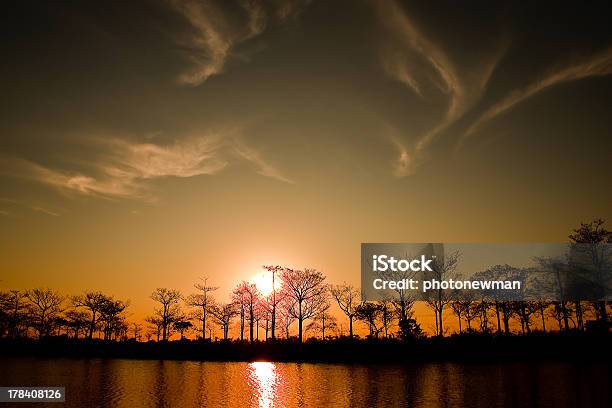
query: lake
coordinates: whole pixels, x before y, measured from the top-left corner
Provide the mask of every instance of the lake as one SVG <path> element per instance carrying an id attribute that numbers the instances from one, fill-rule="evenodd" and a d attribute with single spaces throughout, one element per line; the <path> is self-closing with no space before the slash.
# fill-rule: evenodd
<path id="1" fill-rule="evenodd" d="M 609 390 L 611 371 L 607 364 L 525 363 L 487 365 L 446 363 L 403 365 L 361 365 L 257 362 L 250 363 L 103 359 L 70 359 L 14 358 L 0 357 L 0 386 L 66 386 L 66 407 L 136 407 L 140 406 L 169 407 L 315 407 L 326 406 L 349 407 L 499 407 L 506 406 L 545 407 L 612 406 Z M 46 404 L 57 407 L 61 404 Z"/>

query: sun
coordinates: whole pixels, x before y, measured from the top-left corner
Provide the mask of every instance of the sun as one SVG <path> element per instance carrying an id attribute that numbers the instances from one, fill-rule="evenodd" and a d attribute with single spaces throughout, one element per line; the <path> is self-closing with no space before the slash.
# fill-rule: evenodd
<path id="1" fill-rule="evenodd" d="M 250 281 L 250 282 L 255 284 L 260 293 L 264 296 L 268 296 L 273 293 L 272 280 L 272 276 L 270 272 L 262 272 L 255 275 Z M 281 283 L 280 278 L 276 275 L 274 286 L 277 292 L 281 287 Z"/>

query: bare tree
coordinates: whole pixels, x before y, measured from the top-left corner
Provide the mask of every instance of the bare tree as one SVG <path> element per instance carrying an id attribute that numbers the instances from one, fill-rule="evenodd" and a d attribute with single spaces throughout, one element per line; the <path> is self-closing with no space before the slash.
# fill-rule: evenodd
<path id="1" fill-rule="evenodd" d="M 155 310 L 156 315 L 161 319 L 162 341 L 167 341 L 169 337 L 169 330 L 172 323 L 178 320 L 181 315 L 180 309 L 178 304 L 182 297 L 180 291 L 172 289 L 162 288 L 157 288 L 150 296 L 151 299 L 161 304 L 161 307 Z"/>
<path id="2" fill-rule="evenodd" d="M 421 335 L 421 330 L 414 317 L 413 307 L 415 302 L 414 295 L 409 289 L 401 287 L 397 287 L 393 290 L 397 293 L 392 302 L 398 318 L 398 324 L 401 336 L 405 339 L 417 337 Z M 380 277 L 386 280 L 390 280 L 397 281 L 414 279 L 417 275 L 417 271 L 408 270 L 404 271 L 398 270 L 388 270 L 384 272 L 377 272 Z M 405 253 L 402 257 L 406 259 L 414 258 L 411 254 Z"/>
<path id="3" fill-rule="evenodd" d="M 101 309 L 107 301 L 107 297 L 100 292 L 85 292 L 84 294 L 72 297 L 72 304 L 76 307 L 82 307 L 89 311 L 90 317 L 88 334 L 88 338 L 91 340 L 93 336 Z"/>
<path id="4" fill-rule="evenodd" d="M 546 333 L 546 310 L 551 306 L 552 302 L 544 300 L 539 300 L 535 302 L 536 307 L 539 311 L 542 325 L 542 331 Z"/>
<path id="5" fill-rule="evenodd" d="M 435 258 L 432 259 L 432 270 L 430 278 L 431 278 L 441 281 L 453 276 L 457 267 L 460 256 L 460 252 L 453 252 L 447 256 Z M 425 299 L 427 304 L 434 312 L 436 319 L 436 326 L 437 336 L 444 336 L 443 322 L 443 314 L 444 308 L 450 301 L 449 291 L 440 288 L 431 292 L 431 296 Z"/>
<path id="6" fill-rule="evenodd" d="M 612 256 L 611 252 L 611 246 L 606 244 L 612 243 L 612 231 L 609 231 L 604 227 L 605 221 L 601 219 L 597 219 L 588 223 L 581 223 L 580 227 L 574 230 L 569 236 L 570 241 L 576 245 L 572 245 L 572 251 L 576 259 L 573 261 L 579 263 L 581 267 L 586 267 L 594 272 L 592 281 L 597 287 L 598 297 L 604 299 L 607 294 L 609 281 L 610 280 L 609 271 Z M 601 300 L 595 303 L 598 308 L 598 314 L 602 323 L 607 328 L 607 306 L 605 300 Z M 581 306 L 577 300 L 576 305 L 577 309 L 576 312 L 579 313 Z M 580 320 L 582 320 L 581 312 L 580 314 Z"/>
<path id="7" fill-rule="evenodd" d="M 189 305 L 201 308 L 202 315 L 200 319 L 202 323 L 202 339 L 205 340 L 206 338 L 206 320 L 208 313 L 208 309 L 212 302 L 208 293 L 214 291 L 219 288 L 214 286 L 209 286 L 207 283 L 208 277 L 203 277 L 199 279 L 203 282 L 194 284 L 194 287 L 199 290 L 200 290 L 201 294 L 191 295 L 188 299 L 188 303 Z"/>
<path id="8" fill-rule="evenodd" d="M 385 337 L 389 337 L 389 329 L 393 321 L 395 313 L 394 314 L 395 308 L 395 302 L 388 298 L 383 298 L 380 302 L 382 330 L 384 330 Z"/>
<path id="9" fill-rule="evenodd" d="M 126 301 L 116 300 L 111 297 L 107 297 L 100 310 L 100 316 L 99 321 L 103 326 L 104 340 L 110 340 L 114 334 L 116 339 L 120 333 L 126 329 L 125 318 L 121 315 L 130 303 Z"/>
<path id="10" fill-rule="evenodd" d="M 360 291 L 345 282 L 341 285 L 331 286 L 331 293 L 339 307 L 349 320 L 349 334 L 350 338 L 353 338 L 353 320 L 356 314 L 355 308 L 361 303 Z"/>
<path id="11" fill-rule="evenodd" d="M 288 298 L 284 298 L 283 302 L 279 303 L 279 309 L 277 310 L 280 321 L 286 339 L 289 339 L 290 335 L 290 325 L 297 319 L 293 315 L 292 311 L 294 307 L 294 301 Z"/>
<path id="12" fill-rule="evenodd" d="M 256 312 L 258 327 L 265 329 L 265 337 L 266 341 L 267 341 L 270 330 L 273 305 L 273 297 L 271 293 L 269 296 L 264 297 L 260 297 L 257 303 L 256 308 Z M 256 337 L 259 339 L 259 336 Z"/>
<path id="13" fill-rule="evenodd" d="M 462 317 L 466 308 L 466 302 L 461 300 L 452 300 L 449 305 L 454 315 L 457 316 L 459 329 L 459 332 L 461 335 L 462 331 Z M 467 306 L 468 308 L 469 306 L 469 302 Z"/>
<path id="14" fill-rule="evenodd" d="M 8 330 L 9 322 L 9 317 L 8 319 L 10 307 L 10 297 L 9 293 L 0 290 L 0 337 L 2 337 L 6 334 L 10 334 L 10 330 Z"/>
<path id="15" fill-rule="evenodd" d="M 233 290 L 233 298 L 235 303 L 237 304 L 241 311 L 241 332 L 242 334 L 244 327 L 245 314 L 248 313 L 249 327 L 249 339 L 252 343 L 254 339 L 255 309 L 255 307 L 259 298 L 259 292 L 257 289 L 255 284 L 243 281 Z M 241 341 L 243 339 L 243 335 L 241 334 Z"/>
<path id="16" fill-rule="evenodd" d="M 153 331 L 156 335 L 156 339 L 159 343 L 163 327 L 163 323 L 162 319 L 158 316 L 154 315 L 155 316 L 149 316 L 145 318 L 145 321 L 150 324 L 151 327 Z"/>
<path id="17" fill-rule="evenodd" d="M 333 330 L 337 327 L 337 320 L 335 316 L 334 316 L 326 310 L 321 312 L 316 316 L 314 316 L 312 320 L 306 327 L 306 331 L 313 331 L 321 334 L 321 339 L 325 341 L 326 335 L 326 331 Z"/>
<path id="18" fill-rule="evenodd" d="M 89 315 L 84 311 L 82 311 L 77 309 L 73 309 L 66 312 L 65 315 L 69 326 L 73 331 L 73 335 L 75 339 L 79 339 L 79 334 L 83 328 L 84 330 L 89 323 Z"/>
<path id="19" fill-rule="evenodd" d="M 276 323 L 276 317 L 278 305 L 283 301 L 283 297 L 285 293 L 283 290 L 277 291 L 276 286 L 276 281 L 278 275 L 281 275 L 284 268 L 278 265 L 274 266 L 269 265 L 262 267 L 271 273 L 272 283 L 272 294 L 268 297 L 267 302 L 269 306 L 270 313 L 271 327 L 271 338 L 273 341 L 276 337 L 275 333 Z"/>
<path id="20" fill-rule="evenodd" d="M 314 269 L 296 270 L 285 268 L 282 273 L 282 277 L 284 285 L 286 296 L 293 301 L 289 310 L 292 315 L 298 320 L 298 341 L 302 344 L 303 336 L 303 321 L 320 313 L 326 304 L 325 293 L 326 295 L 326 287 L 324 284 L 325 277 L 322 273 Z"/>
<path id="21" fill-rule="evenodd" d="M 212 315 L 218 322 L 222 328 L 224 340 L 228 340 L 229 327 L 231 323 L 232 318 L 238 314 L 235 303 L 228 303 L 221 305 L 215 305 L 211 307 L 210 312 Z"/>
<path id="22" fill-rule="evenodd" d="M 179 332 L 180 336 L 180 339 L 183 340 L 184 338 L 184 333 L 194 325 L 188 320 L 184 320 L 182 319 L 174 322 L 173 321 L 173 326 L 175 330 Z"/>
<path id="23" fill-rule="evenodd" d="M 142 326 L 142 325 L 136 322 L 133 322 L 132 324 L 133 336 L 134 341 L 139 342 L 141 338 Z"/>
<path id="24" fill-rule="evenodd" d="M 27 298 L 31 306 L 31 312 L 34 322 L 34 326 L 38 332 L 41 339 L 44 335 L 49 335 L 52 329 L 53 323 L 62 311 L 62 305 L 64 297 L 58 293 L 48 288 L 39 288 L 27 291 Z"/>
<path id="25" fill-rule="evenodd" d="M 11 290 L 5 294 L 5 299 L 3 303 L 3 308 L 7 318 L 7 328 L 10 336 L 14 338 L 20 336 L 20 328 L 26 317 L 27 307 L 27 292 L 19 290 Z"/>
<path id="26" fill-rule="evenodd" d="M 478 301 L 472 303 L 475 314 L 479 317 L 480 321 L 480 328 L 483 333 L 489 333 L 489 310 L 492 304 L 484 296 Z"/>
<path id="27" fill-rule="evenodd" d="M 521 326 L 523 334 L 526 332 L 531 334 L 531 330 L 530 326 L 531 322 L 531 317 L 534 313 L 538 311 L 538 306 L 536 302 L 530 301 L 518 301 L 512 303 L 515 314 L 518 316 Z"/>
<path id="28" fill-rule="evenodd" d="M 215 301 L 212 295 L 207 295 L 205 291 L 204 293 L 192 294 L 187 297 L 186 300 L 187 305 L 198 308 L 198 310 L 193 312 L 193 317 L 201 322 L 201 335 L 203 340 L 205 339 L 206 327 L 206 321 L 207 317 L 210 313 L 210 311 L 215 304 Z"/>
<path id="29" fill-rule="evenodd" d="M 356 318 L 364 322 L 368 325 L 370 337 L 378 337 L 378 336 L 382 329 L 382 324 L 378 325 L 382 315 L 382 309 L 380 303 L 368 301 L 366 302 L 362 302 L 356 309 Z"/>
<path id="30" fill-rule="evenodd" d="M 552 302 L 552 308 L 548 314 L 557 321 L 559 331 L 564 329 L 569 331 L 569 315 L 571 315 L 572 311 L 570 307 L 562 302 Z"/>

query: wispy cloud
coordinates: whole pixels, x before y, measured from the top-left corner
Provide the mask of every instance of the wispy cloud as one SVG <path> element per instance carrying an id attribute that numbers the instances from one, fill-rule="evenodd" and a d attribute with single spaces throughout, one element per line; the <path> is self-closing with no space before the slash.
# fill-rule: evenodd
<path id="1" fill-rule="evenodd" d="M 210 137 L 198 137 L 190 138 L 167 145 L 161 145 L 150 143 L 133 143 L 120 139 L 115 139 L 109 142 L 100 142 L 109 146 L 106 162 L 100 166 L 103 172 L 115 177 L 122 176 L 131 179 L 147 179 L 172 176 L 177 177 L 191 177 L 199 175 L 214 174 L 221 170 L 227 165 L 227 161 L 219 156 L 221 144 L 214 134 Z"/>
<path id="2" fill-rule="evenodd" d="M 275 179 L 287 183 L 294 184 L 295 182 L 283 175 L 279 169 L 268 162 L 269 161 L 264 160 L 260 152 L 247 145 L 242 141 L 236 139 L 233 144 L 235 153 L 236 153 L 243 159 L 254 165 L 257 169 L 257 173 L 263 176 Z"/>
<path id="3" fill-rule="evenodd" d="M 133 198 L 152 199 L 150 189 L 144 180 L 166 177 L 191 177 L 199 175 L 214 174 L 223 169 L 228 163 L 218 155 L 219 144 L 208 138 L 196 138 L 168 145 L 158 145 L 150 143 L 133 143 L 119 139 L 108 141 L 97 141 L 97 147 L 105 152 L 91 162 L 87 171 L 70 171 L 53 169 L 25 159 L 9 157 L 0 157 L 0 173 L 33 180 L 68 191 L 77 192 L 81 194 L 109 198 Z"/>
<path id="4" fill-rule="evenodd" d="M 421 97 L 423 96 L 419 82 L 413 75 L 405 54 L 394 50 L 387 49 L 383 52 L 382 60 L 383 68 L 387 74 L 413 90 L 415 94 Z"/>
<path id="5" fill-rule="evenodd" d="M 459 142 L 460 147 L 467 138 L 471 136 L 483 127 L 488 122 L 511 109 L 518 104 L 550 87 L 566 82 L 597 76 L 603 76 L 612 74 L 612 48 L 608 48 L 598 53 L 585 57 L 566 66 L 552 70 L 538 80 L 521 89 L 514 91 L 491 106 L 471 124 Z"/>
<path id="6" fill-rule="evenodd" d="M 395 40 L 394 46 L 387 45 L 381 54 L 383 67 L 386 73 L 408 87 L 419 96 L 424 97 L 422 81 L 429 81 L 448 97 L 447 107 L 439 122 L 418 137 L 411 150 L 395 139 L 393 143 L 399 148 L 399 162 L 394 164 L 394 174 L 399 177 L 413 174 L 417 166 L 413 157 L 421 156 L 428 146 L 467 112 L 480 98 L 495 67 L 507 48 L 506 43 L 502 45 L 476 67 L 472 68 L 470 74 L 461 76 L 458 68 L 442 47 L 428 38 L 400 5 L 394 0 L 388 1 L 375 1 L 374 4 L 379 14 L 379 19 Z M 433 75 L 421 75 L 422 79 L 417 79 L 418 67 L 430 69 Z"/>
<path id="7" fill-rule="evenodd" d="M 190 34 L 178 40 L 184 48 L 186 56 L 193 66 L 186 72 L 180 75 L 178 79 L 180 83 L 195 86 L 200 85 L 213 75 L 217 75 L 223 72 L 227 59 L 231 57 L 235 51 L 236 46 L 263 33 L 272 18 L 282 22 L 298 14 L 310 2 L 297 0 L 274 2 L 266 5 L 263 1 L 253 0 L 244 0 L 239 3 L 244 18 L 238 19 L 234 18 L 224 8 L 224 1 L 169 0 L 174 10 L 181 14 L 187 21 L 191 27 Z"/>
<path id="8" fill-rule="evenodd" d="M 192 33 L 183 41 L 188 59 L 192 62 L 192 68 L 179 77 L 179 82 L 190 85 L 198 85 L 207 80 L 210 76 L 223 72 L 226 60 L 234 46 L 259 34 L 266 28 L 266 18 L 263 8 L 257 2 L 247 1 L 242 3 L 247 16 L 246 20 L 238 24 L 232 23 L 223 11 L 222 7 L 212 2 L 206 2 L 191 0 L 171 0 L 171 4 L 175 10 L 184 16 L 192 28 Z"/>
<path id="9" fill-rule="evenodd" d="M 50 216 L 59 217 L 60 215 L 59 211 L 49 209 L 45 206 L 39 205 L 32 205 L 20 200 L 11 199 L 7 198 L 0 198 L 0 203 L 4 203 L 5 206 L 9 206 L 12 208 L 16 208 L 20 207 L 25 208 L 32 211 L 42 213 Z M 0 210 L 0 215 L 10 216 L 13 214 L 7 210 Z"/>
<path id="10" fill-rule="evenodd" d="M 109 199 L 135 199 L 149 201 L 157 200 L 149 181 L 164 178 L 187 178 L 205 175 L 215 175 L 231 164 L 244 159 L 254 166 L 258 174 L 287 183 L 295 182 L 283 175 L 280 170 L 263 157 L 257 149 L 246 144 L 236 132 L 227 132 L 227 134 L 213 134 L 209 136 L 190 137 L 169 144 L 137 143 L 118 138 L 106 139 L 95 139 L 90 148 L 94 148 L 97 152 L 88 163 L 80 163 L 81 170 L 73 171 L 49 167 L 23 158 L 0 156 L 0 174 L 32 180 L 57 188 L 64 192 Z M 50 215 L 60 215 L 39 205 L 29 207 L 33 210 Z"/>
<path id="11" fill-rule="evenodd" d="M 411 156 L 406 146 L 402 143 L 400 139 L 394 136 L 391 140 L 398 152 L 398 156 L 393 163 L 393 174 L 397 177 L 403 177 L 408 176 L 414 174 L 415 170 L 416 170 L 415 161 Z"/>
<path id="12" fill-rule="evenodd" d="M 461 72 L 441 46 L 432 41 L 420 31 L 417 25 L 395 0 L 375 2 L 380 13 L 380 18 L 399 41 L 389 52 L 389 45 L 381 55 L 385 72 L 409 88 L 418 96 L 425 97 L 424 91 L 423 76 L 419 71 L 423 69 L 422 62 L 426 62 L 436 75 L 434 85 L 439 81 L 439 89 L 448 96 L 447 109 L 439 122 L 418 137 L 410 149 L 396 139 L 392 142 L 398 149 L 399 155 L 395 158 L 401 162 L 394 163 L 394 174 L 400 176 L 413 174 L 417 166 L 416 162 L 406 165 L 406 161 L 414 161 L 414 157 L 420 157 L 427 147 L 459 120 L 481 100 L 493 72 L 508 48 L 510 41 L 501 41 L 499 47 L 486 57 L 479 60 L 479 65 Z M 523 88 L 515 90 L 488 108 L 469 125 L 467 129 L 459 139 L 458 148 L 462 147 L 466 140 L 481 129 L 485 124 L 529 98 L 557 84 L 595 76 L 603 76 L 612 74 L 612 48 L 608 48 L 600 52 L 574 61 L 570 64 L 550 70 L 539 79 Z M 397 171 L 397 169 L 411 169 L 411 171 Z"/>
<path id="13" fill-rule="evenodd" d="M 37 206 L 32 206 L 31 208 L 33 211 L 42 213 L 48 215 L 56 217 L 58 217 L 61 215 L 58 213 L 43 207 Z"/>
<path id="14" fill-rule="evenodd" d="M 313 1 L 311 0 L 275 0 L 271 3 L 274 3 L 275 13 L 274 13 L 280 22 L 284 22 L 301 14 L 304 9 Z"/>

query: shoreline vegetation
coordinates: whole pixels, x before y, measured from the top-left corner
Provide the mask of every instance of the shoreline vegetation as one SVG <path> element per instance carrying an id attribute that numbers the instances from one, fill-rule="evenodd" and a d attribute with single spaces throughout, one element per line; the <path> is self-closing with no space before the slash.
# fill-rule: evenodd
<path id="1" fill-rule="evenodd" d="M 569 294 L 554 302 L 542 299 L 513 301 L 504 300 L 497 291 L 483 291 L 478 297 L 466 296 L 453 297 L 451 291 L 441 289 L 426 300 L 415 300 L 399 289 L 396 298 L 373 301 L 362 299 L 360 290 L 347 283 L 330 285 L 321 271 L 307 268 L 299 270 L 278 266 L 263 266 L 267 276 L 260 282 L 242 281 L 236 285 L 227 301 L 218 301 L 212 294 L 219 288 L 209 284 L 206 278 L 195 284 L 196 293 L 185 295 L 176 289 L 156 288 L 150 296 L 157 306 L 143 323 L 129 319 L 126 310 L 131 303 L 97 291 L 68 296 L 48 288 L 0 291 L 0 355 L 15 355 L 240 361 L 268 360 L 279 361 L 380 362 L 437 361 L 514 361 L 523 359 L 582 360 L 586 359 L 609 360 L 609 346 L 612 335 L 609 316 L 612 303 L 609 299 L 599 296 L 589 300 L 575 294 L 573 283 L 579 276 L 569 275 L 557 282 L 559 293 Z M 569 237 L 572 243 L 586 243 L 589 257 L 600 270 L 605 270 L 612 261 L 609 244 L 612 240 L 612 233 L 603 227 L 603 219 L 580 225 Z M 459 259 L 459 254 L 445 257 L 443 262 L 432 262 L 432 269 L 440 279 L 451 277 Z M 434 335 L 427 335 L 420 326 L 424 322 L 416 309 L 417 302 L 433 313 L 435 318 Z M 516 268 L 497 264 L 481 274 L 488 276 L 505 275 Z M 599 293 L 607 293 L 610 283 L 599 279 L 607 288 L 597 287 Z M 561 268 L 556 273 L 572 274 L 573 268 Z M 457 324 L 458 330 L 452 333 L 448 321 Z M 357 322 L 362 330 L 353 330 Z"/>
<path id="2" fill-rule="evenodd" d="M 448 337 L 430 337 L 406 341 L 397 339 L 351 339 L 347 337 L 324 341 L 312 338 L 300 344 L 297 339 L 249 342 L 237 340 L 219 341 L 185 339 L 163 342 L 149 342 L 73 339 L 65 337 L 50 337 L 38 340 L 28 339 L 0 339 L 0 357 L 75 358 L 106 358 L 137 359 L 247 362 L 258 361 L 326 363 L 378 363 L 382 364 L 436 362 L 489 363 L 546 361 L 580 363 L 588 362 L 611 363 L 612 359 L 609 346 L 612 339 L 612 334 L 608 332 L 583 332 L 574 330 L 569 332 L 546 333 L 534 332 L 528 335 L 490 335 L 479 333 L 454 334 Z"/>

